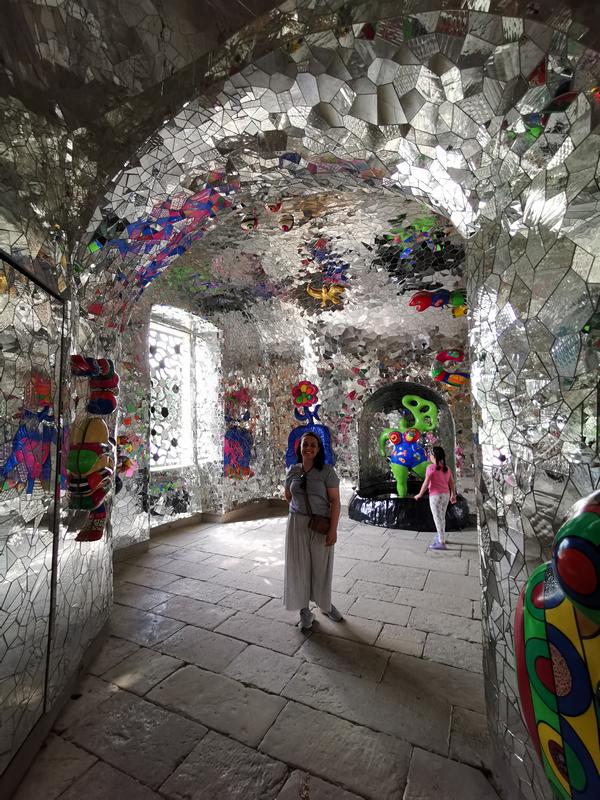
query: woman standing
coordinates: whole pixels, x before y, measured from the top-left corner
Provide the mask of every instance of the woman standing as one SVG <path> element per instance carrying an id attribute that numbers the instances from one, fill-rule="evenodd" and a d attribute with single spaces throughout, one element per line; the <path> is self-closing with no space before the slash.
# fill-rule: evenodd
<path id="1" fill-rule="evenodd" d="M 441 447 L 435 446 L 429 456 L 430 464 L 427 468 L 425 478 L 419 492 L 414 498 L 419 501 L 429 487 L 429 498 L 430 506 L 437 532 L 437 537 L 429 547 L 434 550 L 447 550 L 445 539 L 445 519 L 448 502 L 456 503 L 456 492 L 453 477 L 446 463 L 445 450 Z"/>
<path id="2" fill-rule="evenodd" d="M 304 631 L 312 629 L 313 617 L 308 604 L 313 600 L 323 612 L 335 622 L 343 621 L 343 617 L 331 603 L 331 594 L 334 553 L 340 509 L 339 479 L 333 467 L 324 463 L 324 453 L 320 438 L 315 433 L 306 433 L 301 439 L 297 451 L 298 463 L 288 469 L 285 486 L 285 497 L 290 506 L 287 526 L 284 580 L 284 604 L 287 610 L 300 610 L 299 628 Z M 312 530 L 309 526 L 311 514 L 330 518 L 330 526 L 326 535 Z"/>

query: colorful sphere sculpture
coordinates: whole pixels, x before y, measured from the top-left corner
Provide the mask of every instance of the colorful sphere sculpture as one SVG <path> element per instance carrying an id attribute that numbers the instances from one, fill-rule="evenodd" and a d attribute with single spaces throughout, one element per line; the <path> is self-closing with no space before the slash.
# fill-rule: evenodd
<path id="1" fill-rule="evenodd" d="M 572 515 L 555 536 L 551 562 L 539 566 L 531 575 L 520 596 L 515 619 L 515 650 L 519 691 L 523 717 L 555 796 L 563 800 L 591 800 L 600 796 L 600 491 L 574 506 Z"/>

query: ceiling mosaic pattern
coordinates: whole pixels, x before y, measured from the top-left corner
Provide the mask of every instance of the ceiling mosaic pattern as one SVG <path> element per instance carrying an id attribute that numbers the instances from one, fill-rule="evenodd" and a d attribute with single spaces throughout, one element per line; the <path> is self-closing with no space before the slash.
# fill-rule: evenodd
<path id="1" fill-rule="evenodd" d="M 387 198 L 372 194 L 333 192 L 281 200 L 281 209 L 276 214 L 264 207 L 254 210 L 256 226 L 247 232 L 240 228 L 245 216 L 244 210 L 229 216 L 217 230 L 194 245 L 172 265 L 160 283 L 155 296 L 186 304 L 197 313 L 234 310 L 250 312 L 256 305 L 272 299 L 297 305 L 310 318 L 344 310 L 342 325 L 361 322 L 364 328 L 381 329 L 391 322 L 398 323 L 399 315 L 415 318 L 412 328 L 427 327 L 423 317 L 416 318 L 415 310 L 409 306 L 409 291 L 463 285 L 464 243 L 447 221 L 424 206 L 406 198 Z M 281 218 L 294 222 L 288 231 L 281 231 Z"/>
<path id="2" fill-rule="evenodd" d="M 110 293 L 125 301 L 137 297 L 149 282 L 220 222 L 235 227 L 237 218 L 242 232 L 264 236 L 299 223 L 286 205 L 297 195 L 354 187 L 356 191 L 416 195 L 441 212 L 463 236 L 471 235 L 481 221 L 505 214 L 505 224 L 518 227 L 528 213 L 538 223 L 585 227 L 579 214 L 575 220 L 566 220 L 567 192 L 545 202 L 541 185 L 531 194 L 524 209 L 515 188 L 524 187 L 549 167 L 558 168 L 585 136 L 600 108 L 598 93 L 581 87 L 593 63 L 583 47 L 539 24 L 475 12 L 429 12 L 367 24 L 352 6 L 326 7 L 316 19 L 308 3 L 283 8 L 288 23 L 279 47 L 235 71 L 205 94 L 191 101 L 150 138 L 123 170 L 95 214 L 89 246 L 79 254 L 87 278 L 87 298 L 93 285 L 104 297 L 90 299 L 89 309 L 100 316 Z M 335 305 L 343 292 L 333 288 L 321 296 L 324 306 Z M 262 224 L 264 204 L 273 209 L 271 225 Z M 110 275 L 113 283 L 107 299 L 105 286 Z"/>

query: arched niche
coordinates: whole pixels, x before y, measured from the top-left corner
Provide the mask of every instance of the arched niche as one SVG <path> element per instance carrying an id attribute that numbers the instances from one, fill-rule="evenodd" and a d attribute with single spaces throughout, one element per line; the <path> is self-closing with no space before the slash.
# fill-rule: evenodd
<path id="1" fill-rule="evenodd" d="M 446 451 L 448 465 L 456 479 L 455 458 L 455 423 L 448 404 L 440 394 L 432 389 L 421 384 L 401 381 L 381 388 L 375 392 L 365 401 L 358 425 L 359 459 L 359 494 L 373 496 L 395 493 L 396 489 L 387 460 L 379 453 L 379 436 L 384 429 L 396 426 L 405 413 L 409 414 L 402 404 L 402 399 L 407 395 L 417 395 L 436 404 L 438 409 L 437 424 L 435 434 L 439 443 Z"/>

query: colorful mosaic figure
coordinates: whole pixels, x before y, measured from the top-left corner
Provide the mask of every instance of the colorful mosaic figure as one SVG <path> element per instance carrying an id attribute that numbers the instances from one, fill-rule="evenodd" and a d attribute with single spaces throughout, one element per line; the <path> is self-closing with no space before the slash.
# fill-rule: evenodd
<path id="1" fill-rule="evenodd" d="M 119 392 L 119 375 L 115 372 L 114 362 L 109 359 L 97 359 L 74 354 L 71 358 L 71 373 L 76 376 L 89 378 L 90 393 L 86 409 L 90 416 L 82 423 L 71 429 L 69 450 L 67 458 L 67 473 L 70 509 L 90 511 L 88 521 L 76 537 L 76 541 L 83 542 L 97 541 L 102 537 L 108 514 L 105 502 L 112 489 L 115 467 L 115 440 L 111 437 L 106 422 L 99 417 L 110 415 L 116 409 Z M 120 485 L 115 481 L 115 489 Z"/>
<path id="2" fill-rule="evenodd" d="M 215 171 L 208 174 L 205 188 L 193 194 L 183 190 L 155 205 L 149 215 L 132 223 L 125 219 L 112 218 L 97 229 L 88 249 L 91 254 L 105 247 L 114 247 L 123 257 L 133 252 L 143 257 L 135 276 L 135 282 L 142 290 L 195 242 L 204 236 L 210 222 L 222 211 L 232 205 L 226 196 L 239 190 L 239 182 L 229 182 L 223 171 Z"/>
<path id="3" fill-rule="evenodd" d="M 428 458 L 421 440 L 422 435 L 435 429 L 437 422 L 437 406 L 431 401 L 426 400 L 416 395 L 405 395 L 402 399 L 402 404 L 406 410 L 406 416 L 402 417 L 395 428 L 389 428 L 383 431 L 379 438 L 380 455 L 389 458 L 391 471 L 396 483 L 398 497 L 403 498 L 407 497 L 408 491 L 407 481 L 411 471 L 423 480 L 428 464 Z M 413 422 L 409 423 L 407 416 L 412 416 Z M 388 451 L 391 444 L 391 452 Z"/>
<path id="4" fill-rule="evenodd" d="M 252 432 L 243 425 L 248 423 L 250 419 L 250 396 L 246 388 L 242 388 L 236 391 L 228 392 L 225 397 L 225 417 L 226 429 L 224 443 L 224 475 L 229 478 L 240 479 L 252 477 L 254 473 L 250 467 L 253 443 Z"/>
<path id="5" fill-rule="evenodd" d="M 415 293 L 411 298 L 408 306 L 415 307 L 417 312 L 422 312 L 429 308 L 442 308 L 451 307 L 451 312 L 453 317 L 465 316 L 468 310 L 465 289 L 460 289 L 448 290 L 443 288 L 434 291 L 424 290 Z"/>
<path id="6" fill-rule="evenodd" d="M 520 596 L 515 619 L 515 650 L 522 714 L 555 796 L 561 800 L 589 800 L 600 797 L 600 712 L 598 694 L 600 686 L 600 491 L 575 505 L 571 518 L 561 528 L 555 538 L 551 562 L 539 566 L 531 575 Z"/>
<path id="7" fill-rule="evenodd" d="M 56 440 L 56 426 L 51 406 L 43 406 L 41 410 L 36 412 L 25 409 L 20 412 L 21 422 L 12 440 L 0 445 L 0 490 L 17 489 L 26 484 L 26 494 L 32 496 L 36 481 L 40 481 L 43 488 L 47 491 L 50 485 L 51 475 L 51 446 Z"/>
<path id="8" fill-rule="evenodd" d="M 308 380 L 302 380 L 292 388 L 292 395 L 295 419 L 302 423 L 291 431 L 288 438 L 288 444 L 286 454 L 286 467 L 297 463 L 297 446 L 302 436 L 309 432 L 314 433 L 322 441 L 324 455 L 326 464 L 335 465 L 335 457 L 331 444 L 331 435 L 328 427 L 321 424 L 319 419 L 318 388 Z M 314 409 L 309 408 L 314 405 Z"/>
<path id="9" fill-rule="evenodd" d="M 452 387 L 464 386 L 470 379 L 470 373 L 456 370 L 452 372 L 443 366 L 447 363 L 456 365 L 463 362 L 465 358 L 464 350 L 453 349 L 441 351 L 436 355 L 431 371 L 432 378 L 436 381 Z"/>

